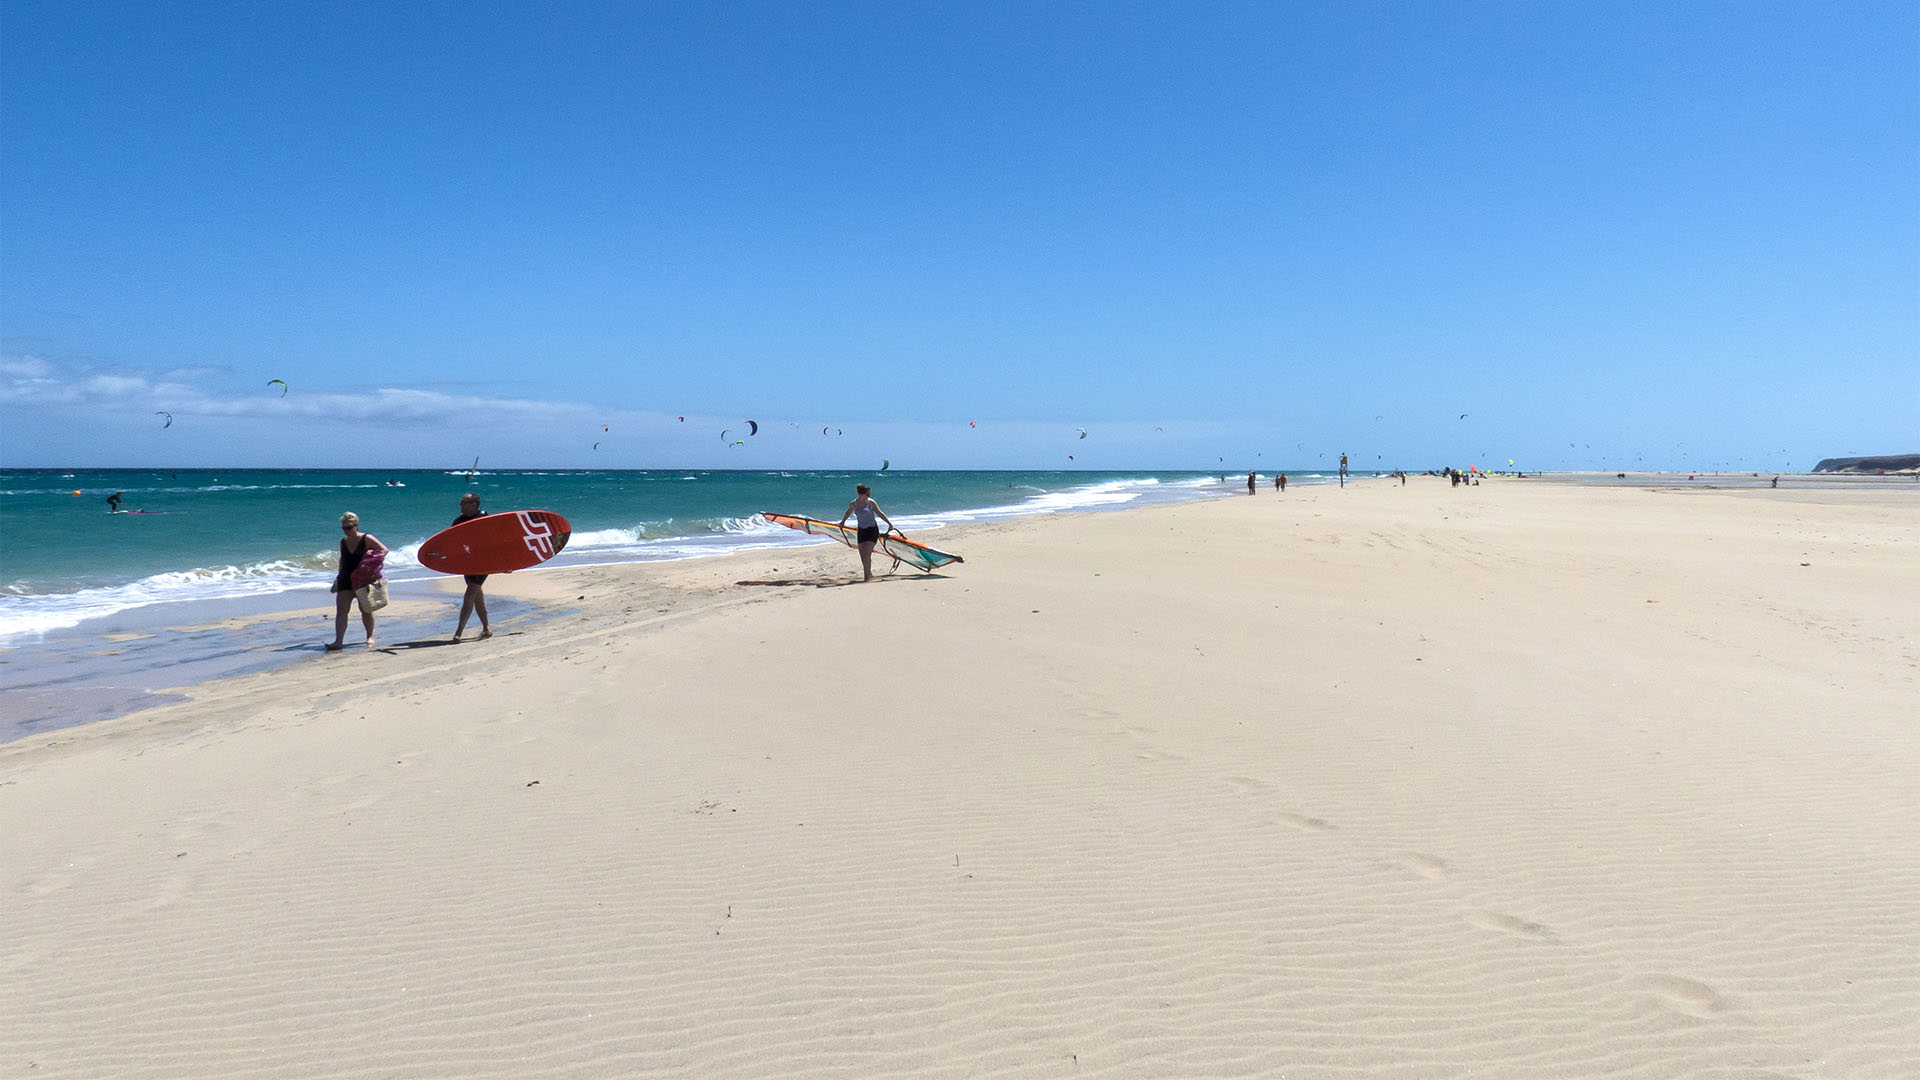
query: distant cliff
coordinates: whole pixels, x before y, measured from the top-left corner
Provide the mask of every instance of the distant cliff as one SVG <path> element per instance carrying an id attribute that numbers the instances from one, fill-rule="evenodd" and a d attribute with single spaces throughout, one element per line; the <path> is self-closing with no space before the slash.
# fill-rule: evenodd
<path id="1" fill-rule="evenodd" d="M 1920 470 L 1920 454 L 1903 454 L 1865 457 L 1851 457 L 1823 459 L 1812 470 L 1816 473 L 1870 473 L 1912 471 Z"/>

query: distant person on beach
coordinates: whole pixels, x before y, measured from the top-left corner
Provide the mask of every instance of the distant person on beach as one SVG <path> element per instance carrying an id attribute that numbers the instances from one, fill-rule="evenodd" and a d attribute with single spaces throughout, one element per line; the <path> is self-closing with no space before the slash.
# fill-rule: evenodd
<path id="1" fill-rule="evenodd" d="M 1255 495 L 1257 490 L 1256 473 L 1250 471 L 1247 480 L 1247 489 L 1250 496 Z"/>
<path id="2" fill-rule="evenodd" d="M 1285 474 L 1280 474 L 1276 481 L 1278 490 L 1283 493 L 1287 487 L 1288 479 Z"/>
<path id="3" fill-rule="evenodd" d="M 1779 476 L 1775 475 L 1772 479 L 1770 487 L 1774 488 L 1778 488 Z"/>
<path id="4" fill-rule="evenodd" d="M 856 539 L 865 581 L 871 581 L 873 577 L 871 569 L 872 553 L 879 540 L 881 532 L 876 519 L 886 521 L 889 531 L 895 529 L 891 521 L 872 498 L 869 484 L 856 484 L 856 499 L 851 502 L 839 522 L 843 527 L 849 516 L 855 517 L 858 528 Z"/>
<path id="5" fill-rule="evenodd" d="M 1344 453 L 1342 453 L 1339 460 L 1338 470 L 1341 486 L 1344 487 L 1344 482 L 1348 475 L 1348 456 Z"/>
<path id="6" fill-rule="evenodd" d="M 123 492 L 117 491 L 106 499 L 110 513 L 116 513 L 121 511 L 121 505 L 123 498 Z"/>
<path id="7" fill-rule="evenodd" d="M 488 613 L 482 588 L 489 575 L 481 574 L 464 575 L 466 587 L 453 640 L 461 641 L 470 616 L 477 613 L 481 630 L 476 640 L 484 640 L 491 637 Z M 468 492 L 460 498 L 460 515 L 451 523 L 457 525 L 486 515 L 480 506 L 480 497 L 475 492 Z"/>
<path id="8" fill-rule="evenodd" d="M 336 597 L 336 637 L 326 647 L 329 652 L 343 648 L 350 607 L 356 598 L 356 591 L 351 582 L 352 575 L 370 552 L 385 553 L 388 549 L 376 537 L 360 532 L 358 515 L 348 511 L 339 518 L 343 535 L 340 546 L 340 563 L 336 579 L 331 588 Z M 367 633 L 366 643 L 368 648 L 374 647 L 374 616 L 365 599 L 361 597 L 359 604 L 363 624 Z"/>

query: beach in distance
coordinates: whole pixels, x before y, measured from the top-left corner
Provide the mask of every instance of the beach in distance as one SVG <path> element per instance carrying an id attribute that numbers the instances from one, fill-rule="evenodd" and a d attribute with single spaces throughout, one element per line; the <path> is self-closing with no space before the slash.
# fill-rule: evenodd
<path id="1" fill-rule="evenodd" d="M 514 575 L 502 590 L 525 612 L 486 641 L 447 646 L 437 630 L 184 687 L 170 705 L 0 743 L 0 1076 L 1351 1077 L 1912 1078 L 1920 1059 L 1920 485 L 1908 480 L 1794 486 L 1489 479 L 1466 487 L 1421 475 L 1142 503 L 1110 513 L 1009 514 L 949 522 L 924 537 L 966 562 L 859 583 L 857 556 L 840 545 L 740 546 L 719 557 L 581 564 Z M 450 623 L 460 595 L 455 582 L 404 596 L 408 619 Z"/>

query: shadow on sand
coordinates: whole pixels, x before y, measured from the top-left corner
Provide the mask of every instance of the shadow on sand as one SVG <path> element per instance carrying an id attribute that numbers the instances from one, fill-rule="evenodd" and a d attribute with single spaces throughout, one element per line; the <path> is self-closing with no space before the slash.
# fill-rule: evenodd
<path id="1" fill-rule="evenodd" d="M 940 574 L 916 574 L 912 576 L 877 575 L 870 583 L 857 578 L 806 578 L 752 579 L 736 581 L 736 585 L 785 587 L 802 586 L 826 588 L 899 581 L 946 580 L 948 576 Z"/>

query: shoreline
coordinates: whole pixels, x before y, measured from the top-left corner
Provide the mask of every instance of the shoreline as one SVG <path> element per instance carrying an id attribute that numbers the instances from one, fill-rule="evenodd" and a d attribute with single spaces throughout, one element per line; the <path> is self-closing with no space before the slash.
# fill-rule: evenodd
<path id="1" fill-rule="evenodd" d="M 21 739 L 117 720 L 194 700 L 193 692 L 209 684 L 253 676 L 265 678 L 320 653 L 319 640 L 331 636 L 333 613 L 324 582 L 271 593 L 162 602 L 93 620 L 90 628 L 70 627 L 48 632 L 41 639 L 0 646 L 0 657 L 17 666 L 5 671 L 4 690 L 41 690 L 59 695 L 42 706 L 29 706 L 10 728 L 0 728 L 0 748 Z M 566 552 L 553 563 L 494 578 L 491 588 L 516 587 L 511 598 L 489 592 L 490 608 L 505 607 L 493 620 L 512 629 L 548 622 L 572 612 L 563 599 L 578 572 L 636 567 L 670 567 L 759 555 L 809 551 L 846 552 L 840 544 L 782 530 L 769 543 L 662 557 L 574 561 L 579 552 Z M 377 627 L 391 627 L 397 616 L 410 640 L 394 641 L 380 628 L 376 652 L 410 651 L 450 642 L 426 627 L 457 620 L 459 590 L 452 580 L 415 567 L 405 572 L 422 575 L 395 581 L 394 604 L 377 616 Z M 1230 475 L 1220 491 L 1205 486 L 1139 503 L 1071 505 L 1056 509 L 965 508 L 916 516 L 947 519 L 923 530 L 938 537 L 964 539 L 970 530 L 989 525 L 1073 515 L 1124 512 L 1238 496 L 1241 484 Z M 172 634 L 173 647 L 144 666 L 144 671 L 180 667 L 186 677 L 150 679 L 151 685 L 130 688 L 110 673 L 105 685 L 85 672 L 62 677 L 48 670 L 75 657 L 107 653 L 100 644 L 122 645 L 130 639 L 154 640 Z M 263 643 L 216 642 L 214 660 L 194 655 L 188 636 L 215 629 L 231 636 L 264 626 L 284 626 L 301 621 L 311 622 L 309 630 L 286 631 Z M 346 655 L 365 652 L 355 641 L 361 631 L 356 610 L 350 617 Z M 432 616 L 422 591 L 452 600 L 451 611 Z M 1295 490 L 1339 486 L 1337 479 L 1322 477 L 1295 485 Z M 216 661 L 242 652 L 255 654 L 245 662 L 221 664 Z M 73 712 L 70 722 L 48 723 L 54 713 Z M 1371 473 L 1351 478 L 1349 483 L 1390 478 Z M 143 696 L 127 704 L 129 690 Z"/>
<path id="2" fill-rule="evenodd" d="M 1411 480 L 977 525 L 946 535 L 965 565 L 848 588 L 858 560 L 839 546 L 549 573 L 533 599 L 572 611 L 488 646 L 355 655 L 199 686 L 195 700 L 0 746 L 0 816 L 32 825 L 0 834 L 13 920 L 0 953 L 0 993 L 14 1004 L 0 1058 L 51 1075 L 322 1076 L 347 1059 L 367 1073 L 771 1076 L 844 1070 L 932 1078 L 965 1066 L 1020 1075 L 1365 1074 L 1412 1064 L 1437 1075 L 1693 1075 L 1742 1063 L 1776 1075 L 1902 1075 L 1920 1064 L 1911 859 L 1920 752 L 1910 730 L 1920 671 L 1909 601 L 1920 594 L 1920 526 L 1904 493 L 1856 490 L 1678 492 L 1490 480 L 1468 492 Z"/>
<path id="3" fill-rule="evenodd" d="M 0 722 L 0 744 L 32 734 L 132 714 L 178 695 L 177 686 L 300 662 L 310 636 L 331 636 L 332 607 L 322 578 L 267 591 L 148 601 L 37 632 L 21 632 L 0 639 L 0 690 L 26 703 Z M 956 508 L 900 516 L 902 523 L 919 531 L 944 533 L 956 525 L 1058 513 L 1099 512 L 1139 504 L 1199 500 L 1218 496 L 1210 486 L 1129 479 L 1106 478 L 1015 504 Z M 784 529 L 769 529 L 759 538 L 721 533 L 663 537 L 630 553 L 575 547 L 548 564 L 494 580 L 496 590 L 558 571 L 607 566 L 695 561 L 754 550 L 786 550 L 819 542 Z M 379 619 L 382 626 L 397 626 L 404 636 L 433 638 L 430 615 L 407 619 L 409 609 L 424 611 L 425 605 L 401 603 L 446 589 L 445 578 L 408 563 L 389 576 L 396 602 Z M 193 634 L 209 625 L 236 631 L 245 624 L 282 624 L 305 618 L 324 628 L 309 634 L 278 633 L 263 644 L 234 632 Z M 495 592 L 488 598 L 510 624 L 542 617 L 539 609 Z M 742 472 L 742 476 L 767 476 L 763 469 Z M 359 630 L 355 614 L 348 639 Z"/>
<path id="4" fill-rule="evenodd" d="M 322 583 L 272 593 L 159 602 L 0 646 L 0 688 L 27 702 L 0 730 L 0 745 L 25 737 L 130 715 L 182 699 L 201 683 L 298 664 L 319 647 L 307 641 L 331 635 L 332 611 Z M 651 558 L 619 558 L 539 567 L 495 579 L 495 589 L 511 583 L 516 592 L 490 594 L 498 621 L 511 628 L 537 624 L 567 612 L 538 597 L 557 596 L 567 588 L 521 590 L 519 586 L 551 574 L 610 567 L 674 564 L 731 558 L 744 553 L 802 550 L 816 543 L 797 535 L 764 545 Z M 378 620 L 407 640 L 393 641 L 382 631 L 382 648 L 422 648 L 437 640 L 439 622 L 451 623 L 457 614 L 437 610 L 459 590 L 444 578 L 410 567 L 410 577 L 395 579 L 395 602 Z M 1624 481 L 1611 473 L 1531 473 L 1522 478 L 1487 473 L 1487 482 L 1706 492 L 1767 490 L 1772 475 L 1716 474 L 1628 473 Z M 978 510 L 951 511 L 960 521 L 925 530 L 939 535 L 962 537 L 971 526 L 1062 514 L 1107 513 L 1242 496 L 1237 481 L 1230 478 L 1222 490 L 1196 489 L 1190 496 L 1143 504 L 1097 505 L 997 516 Z M 1885 489 L 1901 492 L 1917 489 L 1909 477 L 1782 473 L 1781 498 L 1797 491 Z M 303 620 L 313 623 L 308 630 L 279 632 L 261 640 L 245 636 L 257 627 L 282 627 Z M 1321 480 L 1296 485 L 1295 491 L 1338 486 L 1337 481 Z M 1394 481 L 1392 475 L 1367 473 L 1350 482 Z M 348 652 L 356 650 L 357 613 L 350 618 Z M 1438 480 L 1425 474 L 1409 474 L 1409 482 Z"/>

